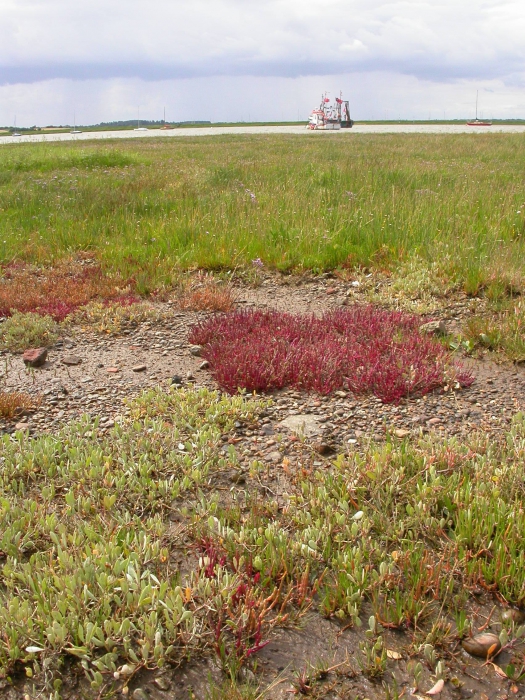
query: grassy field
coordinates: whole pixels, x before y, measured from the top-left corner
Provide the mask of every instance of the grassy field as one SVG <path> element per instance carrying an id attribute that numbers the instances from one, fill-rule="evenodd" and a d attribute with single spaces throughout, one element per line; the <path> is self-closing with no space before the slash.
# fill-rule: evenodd
<path id="1" fill-rule="evenodd" d="M 525 137 L 521 135 L 350 135 L 345 136 L 317 135 L 296 137 L 245 136 L 98 144 L 24 144 L 3 147 L 0 162 L 0 262 L 22 259 L 45 264 L 79 250 L 95 251 L 106 267 L 137 277 L 145 291 L 170 280 L 174 269 L 200 267 L 215 269 L 249 266 L 254 259 L 283 270 L 368 266 L 391 270 L 415 257 L 432 265 L 435 278 L 459 281 L 470 294 L 493 282 L 514 286 L 521 284 L 524 264 L 525 204 Z"/>

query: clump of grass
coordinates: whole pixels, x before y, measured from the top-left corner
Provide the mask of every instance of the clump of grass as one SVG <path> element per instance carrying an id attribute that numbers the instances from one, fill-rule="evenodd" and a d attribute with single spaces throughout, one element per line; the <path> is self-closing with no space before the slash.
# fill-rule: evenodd
<path id="1" fill-rule="evenodd" d="M 28 348 L 41 347 L 46 347 L 55 343 L 59 336 L 60 332 L 58 324 L 49 316 L 42 316 L 37 313 L 26 313 L 14 312 L 12 316 L 4 321 L 0 327 L 0 347 L 15 353 L 22 352 Z"/>
<path id="2" fill-rule="evenodd" d="M 117 335 L 128 329 L 136 328 L 141 323 L 145 321 L 160 321 L 166 317 L 166 313 L 145 302 L 139 302 L 136 297 L 131 296 L 127 298 L 122 298 L 115 302 L 106 302 L 94 301 L 78 309 L 70 318 L 71 322 L 87 326 L 99 333 L 111 335 Z"/>
<path id="3" fill-rule="evenodd" d="M 40 403 L 39 399 L 31 396 L 25 392 L 15 391 L 6 391 L 2 390 L 0 393 L 0 416 L 6 419 L 11 419 L 16 418 L 24 414 L 37 408 Z"/>
<path id="4" fill-rule="evenodd" d="M 21 263 L 13 263 L 4 267 L 0 279 L 0 315 L 9 316 L 13 311 L 32 312 L 53 317 L 57 321 L 62 321 L 76 309 L 94 299 L 128 299 L 131 283 L 117 275 L 109 276 L 103 272 L 99 264 L 85 255 L 79 255 L 75 260 L 65 260 L 51 267 L 42 268 Z"/>
<path id="5" fill-rule="evenodd" d="M 479 347 L 502 353 L 509 359 L 516 362 L 525 362 L 525 302 L 520 297 L 519 299 L 497 304 L 504 307 L 499 311 L 489 316 L 475 317 L 468 320 L 465 330 L 465 335 L 471 349 Z"/>
<path id="6" fill-rule="evenodd" d="M 226 312 L 233 309 L 235 302 L 235 296 L 231 285 L 217 280 L 211 275 L 204 273 L 199 273 L 198 275 L 182 285 L 175 297 L 175 300 L 180 309 L 195 311 L 219 311 Z"/>
<path id="7" fill-rule="evenodd" d="M 447 352 L 441 343 L 418 332 L 421 318 L 400 312 L 384 311 L 371 306 L 357 306 L 351 309 L 329 312 L 320 318 L 257 310 L 242 311 L 212 317 L 193 327 L 190 333 L 190 341 L 204 346 L 202 354 L 210 363 L 213 376 L 222 388 L 234 394 L 238 389 L 269 391 L 288 386 L 327 394 L 339 388 L 349 389 L 356 394 L 373 393 L 386 402 L 398 401 L 403 396 L 426 393 L 451 381 L 458 381 L 463 385 L 470 385 L 474 379 L 467 373 L 454 368 Z"/>

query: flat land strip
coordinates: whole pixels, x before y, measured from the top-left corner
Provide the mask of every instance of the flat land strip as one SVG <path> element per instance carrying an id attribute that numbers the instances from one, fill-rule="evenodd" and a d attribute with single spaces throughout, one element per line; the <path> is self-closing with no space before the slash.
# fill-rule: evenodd
<path id="1" fill-rule="evenodd" d="M 292 693 L 318 698 L 525 697 L 523 648 L 525 592 L 523 476 L 525 378 L 523 322 L 524 136 L 360 136 L 348 142 L 260 136 L 164 141 L 3 146 L 0 168 L 0 224 L 2 332 L 2 397 L 24 393 L 31 409 L 2 418 L 0 488 L 0 686 L 6 698 L 104 698 L 286 698 Z M 472 386 L 444 385 L 434 392 L 387 403 L 343 389 L 326 396 L 285 388 L 271 395 L 230 395 L 219 391 L 212 370 L 188 340 L 192 326 L 218 312 L 255 309 L 321 314 L 359 304 L 413 313 L 445 324 L 438 341 L 476 377 Z M 27 370 L 20 355 L 27 338 L 42 337 L 49 350 L 44 366 Z M 484 632 L 485 657 L 477 660 L 461 644 Z"/>

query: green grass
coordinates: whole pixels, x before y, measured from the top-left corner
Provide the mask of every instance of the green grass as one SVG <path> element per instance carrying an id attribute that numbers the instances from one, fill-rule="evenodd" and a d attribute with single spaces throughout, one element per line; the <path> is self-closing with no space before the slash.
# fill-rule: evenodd
<path id="1" fill-rule="evenodd" d="M 42 144 L 3 146 L 0 161 L 0 261 L 21 258 L 43 264 L 79 250 L 95 251 L 107 267 L 139 276 L 146 288 L 171 281 L 173 269 L 199 267 L 216 269 L 250 265 L 252 259 L 261 258 L 265 265 L 285 270 L 309 268 L 316 270 L 360 266 L 392 269 L 416 256 L 439 268 L 438 273 L 474 294 L 489 283 L 499 279 L 521 286 L 524 265 L 525 199 L 522 184 L 525 174 L 525 136 L 521 135 L 354 135 L 306 134 L 302 136 L 230 136 L 120 142 L 116 143 Z"/>
<path id="2" fill-rule="evenodd" d="M 220 453 L 221 436 L 232 430 L 235 420 L 251 424 L 259 409 L 255 399 L 222 397 L 207 390 L 149 390 L 131 403 L 128 422 L 97 438 L 97 425 L 86 418 L 61 430 L 56 436 L 3 438 L 0 444 L 0 556 L 2 560 L 0 598 L 0 677 L 21 670 L 39 686 L 61 690 L 61 658 L 76 659 L 100 698 L 137 670 L 182 662 L 207 649 L 233 683 L 252 657 L 250 650 L 270 636 L 272 627 L 290 624 L 304 612 L 338 618 L 346 625 L 362 625 L 364 603 L 372 613 L 358 660 L 363 675 L 381 677 L 388 663 L 381 635 L 384 625 L 404 632 L 399 641 L 408 655 L 416 658 L 423 650 L 437 676 L 446 673 L 447 655 L 440 652 L 469 632 L 469 592 L 479 588 L 519 606 L 525 603 L 525 514 L 522 502 L 524 483 L 525 418 L 517 415 L 506 441 L 497 444 L 484 435 L 473 435 L 467 445 L 430 439 L 411 444 L 396 442 L 366 448 L 364 455 L 338 456 L 328 468 L 300 472 L 288 481 L 282 504 L 258 494 L 255 479 L 268 479 L 266 468 L 254 461 L 251 467 L 252 488 L 232 489 L 229 474 L 239 468 L 234 450 Z M 501 640 L 512 650 L 525 630 L 505 622 Z M 225 477 L 228 487 L 217 489 Z"/>

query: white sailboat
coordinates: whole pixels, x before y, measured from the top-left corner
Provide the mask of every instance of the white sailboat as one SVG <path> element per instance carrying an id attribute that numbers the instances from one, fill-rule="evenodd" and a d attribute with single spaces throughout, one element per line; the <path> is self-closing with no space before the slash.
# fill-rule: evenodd
<path id="1" fill-rule="evenodd" d="M 472 126 L 492 126 L 492 122 L 478 119 L 478 92 L 480 91 L 477 91 L 476 96 L 476 116 L 474 120 L 468 121 L 467 120 L 467 125 Z"/>
<path id="2" fill-rule="evenodd" d="M 80 134 L 83 132 L 80 130 L 76 129 L 76 115 L 74 111 L 74 126 L 72 130 L 69 132 L 72 134 Z"/>
<path id="3" fill-rule="evenodd" d="M 138 108 L 138 114 L 137 123 L 137 127 L 133 130 L 136 131 L 148 131 L 148 128 L 140 126 L 140 108 Z"/>
<path id="4" fill-rule="evenodd" d="M 15 114 L 14 121 L 14 130 L 12 134 L 11 135 L 15 137 L 18 137 L 22 135 L 21 133 L 17 132 L 16 127 L 16 116 Z"/>

